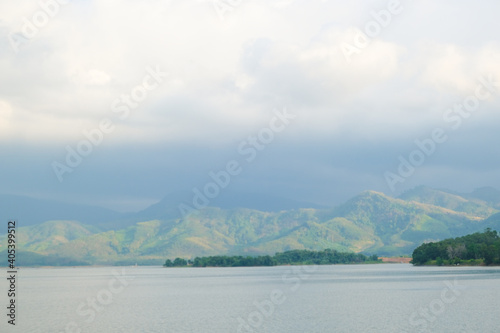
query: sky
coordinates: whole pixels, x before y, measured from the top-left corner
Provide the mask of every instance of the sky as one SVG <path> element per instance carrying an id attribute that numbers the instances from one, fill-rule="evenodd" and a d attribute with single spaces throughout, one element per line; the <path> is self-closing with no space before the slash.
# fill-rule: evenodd
<path id="1" fill-rule="evenodd" d="M 499 23 L 500 2 L 492 0 L 477 2 L 458 0 L 345 1 L 327 0 L 120 0 L 25 0 L 0 4 L 0 193 L 97 205 L 121 211 L 137 211 L 178 190 L 201 194 L 208 201 L 225 192 L 262 193 L 333 206 L 364 190 L 375 190 L 394 196 L 419 185 L 469 192 L 484 185 L 500 188 L 500 114 L 500 58 Z"/>

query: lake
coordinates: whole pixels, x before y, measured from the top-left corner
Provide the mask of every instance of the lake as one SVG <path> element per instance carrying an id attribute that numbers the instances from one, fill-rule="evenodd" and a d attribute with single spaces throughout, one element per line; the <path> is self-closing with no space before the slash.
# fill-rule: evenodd
<path id="1" fill-rule="evenodd" d="M 16 326 L 7 325 L 6 308 L 2 303 L 1 332 L 43 333 L 78 332 L 106 333 L 179 332 L 223 333 L 228 332 L 263 332 L 276 333 L 305 332 L 374 333 L 432 332 L 447 333 L 466 332 L 477 333 L 498 332 L 500 327 L 500 267 L 416 267 L 406 264 L 379 264 L 372 265 L 295 266 L 228 268 L 98 267 L 56 268 L 21 268 L 19 272 Z M 0 299 L 7 305 L 6 279 L 2 278 Z"/>

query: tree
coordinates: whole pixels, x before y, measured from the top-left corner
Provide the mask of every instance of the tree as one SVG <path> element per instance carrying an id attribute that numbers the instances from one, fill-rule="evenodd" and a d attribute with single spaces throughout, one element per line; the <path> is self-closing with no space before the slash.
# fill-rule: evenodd
<path id="1" fill-rule="evenodd" d="M 173 261 L 173 266 L 177 267 L 186 266 L 187 266 L 187 261 L 185 259 L 179 258 L 175 258 L 174 263 Z"/>
<path id="2" fill-rule="evenodd" d="M 486 265 L 490 265 L 494 262 L 496 251 L 494 246 L 493 245 L 489 245 L 486 249 L 485 253 L 484 254 L 484 262 Z"/>
<path id="3" fill-rule="evenodd" d="M 467 251 L 466 248 L 465 244 L 459 244 L 455 246 L 454 247 L 450 245 L 447 248 L 447 253 L 450 260 L 457 259 L 463 259 L 463 258 Z"/>
<path id="4" fill-rule="evenodd" d="M 283 264 L 322 264 L 355 263 L 365 262 L 369 260 L 378 261 L 378 256 L 373 254 L 370 258 L 363 254 L 347 253 L 340 252 L 330 249 L 320 251 L 298 250 L 287 251 L 283 253 L 277 253 L 273 256 L 266 255 L 257 257 L 247 256 L 221 256 L 195 257 L 193 261 L 187 261 L 177 257 L 173 262 L 166 260 L 165 267 L 192 265 L 194 267 L 230 267 L 253 266 L 271 266 Z"/>
<path id="5" fill-rule="evenodd" d="M 413 251 L 412 258 L 413 265 L 421 265 L 432 260 L 436 260 L 437 264 L 444 263 L 444 258 L 449 258 L 451 264 L 455 263 L 459 263 L 463 260 L 475 260 L 483 257 L 485 264 L 489 265 L 493 263 L 500 262 L 500 238 L 497 232 L 487 228 L 483 233 L 476 233 L 452 239 L 446 239 L 442 241 L 434 243 L 433 242 L 422 244 Z"/>

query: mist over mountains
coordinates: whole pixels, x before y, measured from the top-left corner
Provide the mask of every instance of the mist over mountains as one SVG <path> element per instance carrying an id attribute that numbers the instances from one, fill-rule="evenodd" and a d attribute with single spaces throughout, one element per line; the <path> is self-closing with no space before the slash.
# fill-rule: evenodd
<path id="1" fill-rule="evenodd" d="M 30 226 L 52 220 L 71 220 L 106 229 L 114 228 L 152 219 L 179 218 L 183 216 L 179 208 L 181 204 L 192 205 L 193 193 L 185 191 L 168 194 L 161 200 L 138 212 L 122 213 L 101 207 L 60 202 L 13 195 L 0 195 L 0 210 L 5 218 L 18 220 L 21 226 Z M 224 209 L 245 208 L 271 212 L 303 208 L 329 208 L 324 206 L 313 203 L 298 201 L 270 195 L 251 193 L 229 193 L 222 194 L 210 201 L 210 206 Z"/>
<path id="2" fill-rule="evenodd" d="M 222 194 L 211 202 L 211 206 L 196 210 L 184 216 L 180 214 L 179 205 L 192 199 L 191 193 L 176 193 L 167 196 L 157 203 L 139 212 L 124 214 L 97 207 L 59 203 L 16 196 L 2 196 L 0 207 L 5 217 L 18 219 L 18 244 L 20 265 L 132 264 L 159 264 L 167 258 L 228 254 L 239 254 L 246 255 L 267 254 L 294 249 L 333 249 L 383 255 L 397 255 L 410 254 L 412 250 L 423 242 L 455 237 L 489 228 L 500 229 L 500 191 L 493 188 L 481 188 L 466 194 L 420 186 L 404 193 L 396 199 L 378 192 L 366 191 L 335 207 L 323 207 L 315 204 L 256 194 Z M 0 237 L 1 243 L 0 252 L 5 249 L 5 233 Z"/>
<path id="3" fill-rule="evenodd" d="M 125 214 L 116 212 L 102 207 L 59 202 L 50 200 L 38 199 L 22 196 L 0 194 L 0 210 L 1 214 L 4 219 L 13 219 L 18 221 L 21 226 L 29 226 L 52 220 L 74 220 L 86 224 L 97 225 L 122 218 Z"/>

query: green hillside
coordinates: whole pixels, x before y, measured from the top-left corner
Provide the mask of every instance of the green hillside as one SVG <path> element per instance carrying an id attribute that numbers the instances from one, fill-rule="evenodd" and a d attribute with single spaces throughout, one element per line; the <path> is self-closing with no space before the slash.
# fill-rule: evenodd
<path id="1" fill-rule="evenodd" d="M 360 194 L 342 205 L 330 210 L 310 209 L 286 210 L 279 212 L 265 212 L 249 209 L 232 209 L 206 208 L 192 213 L 183 218 L 161 218 L 149 221 L 139 221 L 133 225 L 114 230 L 103 231 L 72 221 L 52 221 L 33 226 L 18 228 L 18 245 L 22 250 L 44 256 L 69 258 L 75 262 L 94 264 L 160 264 L 167 258 L 224 255 L 261 255 L 298 249 L 319 250 L 330 248 L 340 251 L 362 252 L 367 254 L 392 255 L 410 254 L 420 243 L 455 237 L 482 230 L 486 227 L 499 227 L 500 220 L 493 215 L 490 219 L 485 219 L 486 211 L 497 212 L 493 208 L 478 202 L 442 192 L 421 189 L 411 195 L 407 193 L 408 200 L 392 198 L 381 193 L 369 191 Z M 4 236 L 1 244 L 5 244 Z"/>
<path id="2" fill-rule="evenodd" d="M 446 208 L 459 212 L 463 212 L 482 217 L 487 217 L 497 212 L 496 203 L 495 190 L 487 190 L 485 189 L 477 190 L 470 194 L 468 198 L 455 194 L 440 190 L 436 190 L 428 187 L 421 186 L 406 192 L 399 198 L 408 201 L 414 201 L 418 202 Z"/>
<path id="3" fill-rule="evenodd" d="M 37 252 L 42 253 L 46 250 L 71 241 L 89 236 L 100 231 L 95 227 L 87 226 L 75 221 L 48 221 L 41 224 L 27 227 L 22 227 L 17 230 L 17 246 L 23 249 L 28 249 L 33 252 Z"/>

